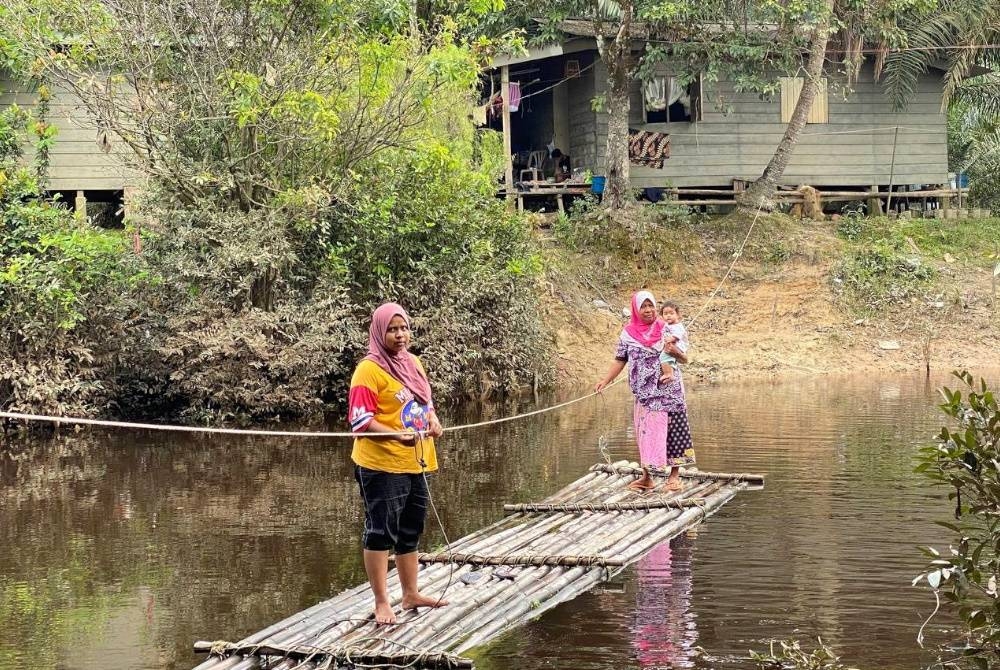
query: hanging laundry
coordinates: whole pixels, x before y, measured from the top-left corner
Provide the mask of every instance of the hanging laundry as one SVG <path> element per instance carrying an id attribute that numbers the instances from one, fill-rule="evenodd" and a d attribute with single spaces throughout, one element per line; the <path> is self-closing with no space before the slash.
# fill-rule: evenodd
<path id="1" fill-rule="evenodd" d="M 631 163 L 657 169 L 663 169 L 664 160 L 669 158 L 669 148 L 670 138 L 669 134 L 647 131 L 630 130 L 628 145 L 629 158 Z"/>
<path id="2" fill-rule="evenodd" d="M 520 83 L 516 82 L 511 82 L 509 85 L 509 95 L 510 99 L 508 104 L 510 112 L 517 112 L 522 98 Z"/>

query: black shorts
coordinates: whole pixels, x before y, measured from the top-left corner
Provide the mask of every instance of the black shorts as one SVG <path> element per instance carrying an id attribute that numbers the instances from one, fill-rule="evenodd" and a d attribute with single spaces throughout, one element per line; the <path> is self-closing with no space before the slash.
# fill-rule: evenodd
<path id="1" fill-rule="evenodd" d="M 408 474 L 388 473 L 355 466 L 355 475 L 365 507 L 365 525 L 362 541 L 365 549 L 379 551 L 394 550 L 397 555 L 416 552 L 419 538 L 423 531 L 429 497 L 426 481 L 423 474 Z"/>

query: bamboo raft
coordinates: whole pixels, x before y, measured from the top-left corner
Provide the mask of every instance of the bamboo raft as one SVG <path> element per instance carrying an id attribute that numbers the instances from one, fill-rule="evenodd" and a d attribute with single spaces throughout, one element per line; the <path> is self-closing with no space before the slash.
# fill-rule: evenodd
<path id="1" fill-rule="evenodd" d="M 371 615 L 375 604 L 367 582 L 285 619 L 238 642 L 195 642 L 194 651 L 211 655 L 194 670 L 309 670 L 366 665 L 392 665 L 416 668 L 472 668 L 472 661 L 460 655 L 613 577 L 661 543 L 704 521 L 745 487 L 763 485 L 763 475 L 682 471 L 682 491 L 637 493 L 626 487 L 642 473 L 635 464 L 621 463 L 593 465 L 589 473 L 539 503 L 505 505 L 506 518 L 451 543 L 444 551 L 420 555 L 419 589 L 426 595 L 448 599 L 448 607 L 402 612 L 393 626 L 376 626 Z M 389 572 L 389 595 L 398 613 L 401 592 L 395 570 Z M 666 481 L 666 472 L 652 472 L 659 485 Z"/>

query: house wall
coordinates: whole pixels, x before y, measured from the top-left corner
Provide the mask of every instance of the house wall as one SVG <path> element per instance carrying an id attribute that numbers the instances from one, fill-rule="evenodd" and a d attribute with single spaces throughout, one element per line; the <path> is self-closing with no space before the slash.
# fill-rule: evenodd
<path id="1" fill-rule="evenodd" d="M 567 87 L 567 97 L 569 121 L 569 154 L 572 168 L 587 168 L 594 170 L 595 166 L 603 164 L 604 149 L 603 145 L 606 141 L 606 124 L 603 138 L 598 136 L 598 115 L 593 110 L 591 102 L 594 97 L 596 88 L 595 70 L 600 64 L 585 71 L 582 70 L 593 64 L 596 57 L 596 52 L 576 53 L 571 57 L 580 61 L 581 73 L 579 77 L 569 79 L 563 86 Z M 599 175 L 604 169 L 596 171 Z"/>
<path id="2" fill-rule="evenodd" d="M 941 110 L 942 77 L 935 70 L 922 76 L 906 110 L 895 112 L 874 75 L 872 64 L 868 62 L 845 100 L 835 76 L 829 76 L 829 124 L 807 124 L 781 182 L 789 185 L 808 184 L 816 186 L 865 186 L 890 184 L 890 168 L 894 161 L 892 184 L 931 184 L 947 182 L 946 116 Z M 704 84 L 703 121 L 694 123 L 645 124 L 640 82 L 633 84 L 629 127 L 671 133 L 671 156 L 662 170 L 632 165 L 630 174 L 634 187 L 673 185 L 681 187 L 729 186 L 733 179 L 753 180 L 761 174 L 787 127 L 781 121 L 781 103 L 778 95 L 769 101 L 754 93 L 737 92 L 731 80 Z M 596 113 L 595 161 L 589 167 L 599 174 L 603 169 L 607 128 L 607 113 Z M 596 92 L 606 90 L 606 70 L 600 61 L 595 68 Z M 894 126 L 900 126 L 893 160 Z M 670 74 L 666 65 L 661 67 L 661 74 Z M 720 106 L 725 104 L 732 110 L 727 114 Z"/>
<path id="3" fill-rule="evenodd" d="M 120 148 L 120 144 L 114 136 L 109 137 L 113 148 L 111 152 L 106 154 L 97 146 L 97 127 L 84 109 L 78 98 L 64 90 L 54 89 L 47 121 L 59 129 L 52 152 L 47 189 L 62 191 L 89 191 L 106 190 L 117 191 L 138 183 L 136 177 L 125 168 L 120 157 L 115 155 L 115 147 Z M 0 73 L 0 109 L 15 103 L 28 110 L 34 109 L 38 96 L 27 86 Z M 25 152 L 25 160 L 30 161 L 34 153 L 29 142 Z"/>

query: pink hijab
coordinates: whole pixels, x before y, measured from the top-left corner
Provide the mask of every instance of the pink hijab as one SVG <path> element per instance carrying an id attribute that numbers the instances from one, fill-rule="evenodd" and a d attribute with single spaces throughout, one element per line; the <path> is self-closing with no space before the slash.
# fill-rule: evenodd
<path id="1" fill-rule="evenodd" d="M 390 352 L 385 345 L 385 336 L 392 318 L 401 315 L 409 325 L 412 321 L 402 306 L 391 302 L 380 305 L 373 313 L 369 333 L 369 350 L 364 359 L 375 363 L 410 390 L 421 404 L 430 405 L 432 396 L 429 382 L 418 366 L 414 356 L 408 351 L 404 350 L 398 353 Z"/>
<path id="2" fill-rule="evenodd" d="M 651 292 L 643 290 L 634 294 L 631 303 L 631 319 L 624 329 L 637 343 L 649 348 L 654 348 L 661 340 L 664 322 L 657 317 L 652 324 L 644 324 L 640 314 L 640 306 L 647 300 L 651 302 L 655 309 L 656 303 L 655 298 Z"/>

